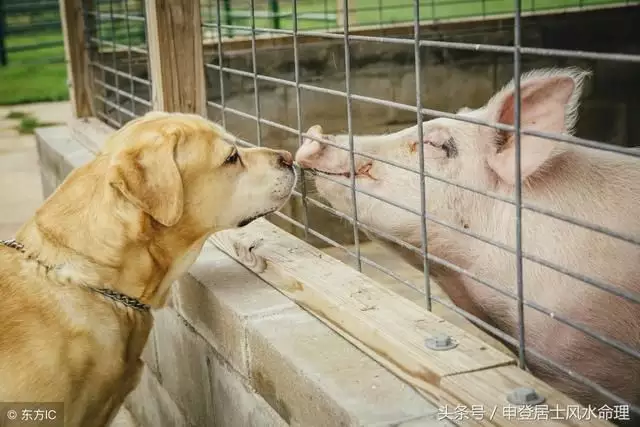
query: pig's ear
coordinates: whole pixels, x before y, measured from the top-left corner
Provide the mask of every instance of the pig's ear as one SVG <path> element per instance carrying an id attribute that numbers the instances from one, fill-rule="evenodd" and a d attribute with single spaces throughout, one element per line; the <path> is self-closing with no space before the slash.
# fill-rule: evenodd
<path id="1" fill-rule="evenodd" d="M 540 70 L 521 76 L 521 103 L 520 114 L 521 130 L 536 131 L 555 134 L 571 134 L 577 118 L 577 110 L 582 89 L 582 83 L 588 73 L 573 68 L 563 70 Z M 538 170 L 549 160 L 563 151 L 560 144 L 549 139 L 521 134 L 521 179 L 523 180 Z M 515 132 L 497 130 L 495 146 L 487 160 L 488 164 L 505 183 L 512 185 L 516 183 L 515 170 Z M 514 126 L 515 120 L 514 114 L 516 103 L 513 82 L 490 100 L 486 107 L 491 118 L 499 123 Z"/>

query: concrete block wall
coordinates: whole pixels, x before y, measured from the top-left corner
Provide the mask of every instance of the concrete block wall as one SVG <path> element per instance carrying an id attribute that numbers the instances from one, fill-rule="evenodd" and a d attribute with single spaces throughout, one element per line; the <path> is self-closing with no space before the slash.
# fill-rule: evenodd
<path id="1" fill-rule="evenodd" d="M 207 244 L 189 273 L 174 284 L 169 306 L 154 312 L 155 326 L 142 356 L 145 366 L 141 382 L 128 398 L 124 407 L 139 427 L 270 427 L 291 426 L 314 427 L 357 426 L 449 426 L 448 422 L 438 420 L 438 408 L 396 377 L 241 265 L 211 244 Z M 50 195 L 72 169 L 82 165 L 93 157 L 90 150 L 73 138 L 68 126 L 38 129 L 37 138 L 45 197 Z"/>

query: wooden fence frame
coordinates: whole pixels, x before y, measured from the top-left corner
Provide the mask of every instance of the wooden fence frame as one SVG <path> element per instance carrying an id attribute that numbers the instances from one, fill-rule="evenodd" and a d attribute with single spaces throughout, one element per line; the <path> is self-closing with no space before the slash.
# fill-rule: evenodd
<path id="1" fill-rule="evenodd" d="M 241 230 L 226 231 L 210 237 L 213 243 L 243 264 L 355 346 L 412 386 L 433 403 L 469 408 L 482 405 L 486 408 L 508 407 L 507 395 L 516 387 L 533 387 L 547 400 L 543 403 L 551 407 L 579 407 L 579 404 L 516 366 L 516 361 L 477 338 L 389 290 L 373 280 L 305 243 L 265 220 L 260 220 Z M 148 44 L 152 87 L 153 110 L 176 111 L 206 115 L 206 93 L 200 20 L 200 2 L 196 0 L 146 0 Z M 90 68 L 87 54 L 82 9 L 83 0 L 60 0 L 73 111 L 76 119 L 70 124 L 76 137 L 94 146 L 101 146 L 111 129 L 94 117 Z M 465 418 L 463 425 L 506 426 L 519 426 L 522 422 L 497 411 L 491 419 Z M 429 350 L 424 344 L 424 340 L 444 332 L 453 338 L 458 347 L 445 351 Z M 605 420 L 593 419 L 589 421 L 549 420 L 545 425 L 576 425 L 613 426 Z"/>

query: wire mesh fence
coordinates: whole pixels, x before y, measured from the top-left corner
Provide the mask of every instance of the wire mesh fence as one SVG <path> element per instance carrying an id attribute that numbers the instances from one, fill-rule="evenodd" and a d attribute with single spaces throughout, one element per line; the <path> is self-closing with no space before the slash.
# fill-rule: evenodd
<path id="1" fill-rule="evenodd" d="M 14 65 L 52 63 L 64 61 L 64 55 L 62 34 L 58 2 L 50 0 L 34 0 L 25 2 L 16 0 L 1 0 L 0 5 L 0 66 Z"/>
<path id="2" fill-rule="evenodd" d="M 252 2 L 248 0 L 223 0 L 220 9 L 221 23 L 224 27 L 223 36 L 230 37 L 251 34 L 250 21 L 255 17 L 256 29 L 277 29 L 293 30 L 295 9 L 295 26 L 301 30 L 327 30 L 340 28 L 344 25 L 342 0 L 303 0 L 297 1 L 294 8 L 293 2 L 285 2 L 274 0 L 260 0 Z M 514 12 L 514 2 L 506 0 L 429 0 L 419 2 L 421 20 L 441 20 L 470 17 L 488 17 L 501 14 Z M 349 21 L 351 26 L 386 26 L 394 24 L 409 23 L 414 22 L 415 2 L 404 0 L 395 1 L 389 0 L 350 0 L 349 5 Z M 521 12 L 530 12 L 561 9 L 580 6 L 625 3 L 618 0 L 529 0 L 521 3 Z M 203 11 L 204 21 L 214 21 L 218 11 L 214 1 L 207 1 Z M 204 33 L 212 37 L 213 32 Z"/>
<path id="3" fill-rule="evenodd" d="M 65 83 L 66 75 L 64 60 L 64 47 L 58 0 L 1 0 L 0 5 L 0 83 L 0 104 L 16 104 L 41 100 L 54 100 L 65 99 L 68 95 Z"/>
<path id="4" fill-rule="evenodd" d="M 640 415 L 637 386 L 640 382 L 640 290 L 635 280 L 640 240 L 637 206 L 640 125 L 633 119 L 640 114 L 639 54 L 640 36 L 633 24 L 640 19 L 639 3 L 530 1 L 430 2 L 300 1 L 296 2 L 208 0 L 201 2 L 208 115 L 239 137 L 239 145 L 283 148 L 297 153 L 302 176 L 289 204 L 268 219 L 459 325 L 475 325 L 515 354 L 519 364 L 584 404 L 605 402 L 616 407 L 615 420 L 623 421 L 629 412 Z M 144 1 L 102 0 L 84 9 L 96 115 L 116 128 L 151 109 L 151 85 L 146 41 Z M 533 69 L 554 69 L 527 75 Z"/>
<path id="5" fill-rule="evenodd" d="M 96 115 L 112 126 L 120 127 L 132 119 L 145 113 L 151 109 L 151 86 L 146 38 L 146 16 L 143 0 L 99 0 L 84 3 L 84 15 L 91 73 L 93 84 L 93 99 Z"/>
<path id="6" fill-rule="evenodd" d="M 352 26 L 352 2 L 344 1 L 340 31 L 311 30 L 301 18 L 310 2 L 291 2 L 289 23 L 276 26 L 255 11 L 241 25 L 231 23 L 223 0 L 210 0 L 203 15 L 204 41 L 213 40 L 214 50 L 206 54 L 209 116 L 239 137 L 241 144 L 296 150 L 303 175 L 289 205 L 270 220 L 334 254 L 332 247 L 342 249 L 354 266 L 412 293 L 412 300 L 422 299 L 428 309 L 454 312 L 502 342 L 516 354 L 520 364 L 584 404 L 600 402 L 616 405 L 617 421 L 626 419 L 620 405 L 640 416 L 637 385 L 640 381 L 639 292 L 631 267 L 640 254 L 640 224 L 633 217 L 639 150 L 634 148 L 640 135 L 634 121 L 640 89 L 634 79 L 640 65 L 639 42 L 632 20 L 638 18 L 637 2 L 620 4 L 620 8 L 596 8 L 583 2 L 563 5 L 567 13 L 523 14 L 527 10 L 542 10 L 542 2 L 504 4 L 509 17 L 486 18 L 489 2 L 474 3 L 485 18 L 433 26 L 433 4 L 409 3 L 408 26 L 375 32 Z M 418 278 L 372 250 L 375 241 L 391 249 L 424 273 Z M 275 48 L 260 41 L 265 34 L 287 39 Z M 267 3 L 249 0 L 244 10 L 260 11 Z M 230 35 L 247 35 L 248 42 L 233 44 Z M 526 75 L 528 71 L 551 67 L 556 71 Z M 532 174 L 535 157 L 546 166 Z M 495 157 L 486 158 L 484 150 L 496 150 Z M 513 86 L 501 90 L 513 78 Z"/>

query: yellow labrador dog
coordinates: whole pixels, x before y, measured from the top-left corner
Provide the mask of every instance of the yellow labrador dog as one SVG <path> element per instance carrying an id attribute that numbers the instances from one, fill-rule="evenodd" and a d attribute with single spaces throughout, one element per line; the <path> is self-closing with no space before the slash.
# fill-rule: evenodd
<path id="1" fill-rule="evenodd" d="M 73 171 L 56 191 L 18 232 L 15 240 L 2 242 L 0 251 L 0 402 L 64 402 L 66 427 L 108 426 L 127 394 L 138 384 L 141 367 L 140 356 L 153 323 L 150 309 L 164 306 L 172 283 L 192 265 L 209 235 L 220 230 L 243 226 L 255 219 L 280 209 L 291 195 L 296 179 L 291 153 L 262 148 L 246 149 L 237 147 L 232 136 L 216 125 L 196 115 L 152 112 L 129 123 L 111 137 L 102 153 L 89 163 Z"/>

